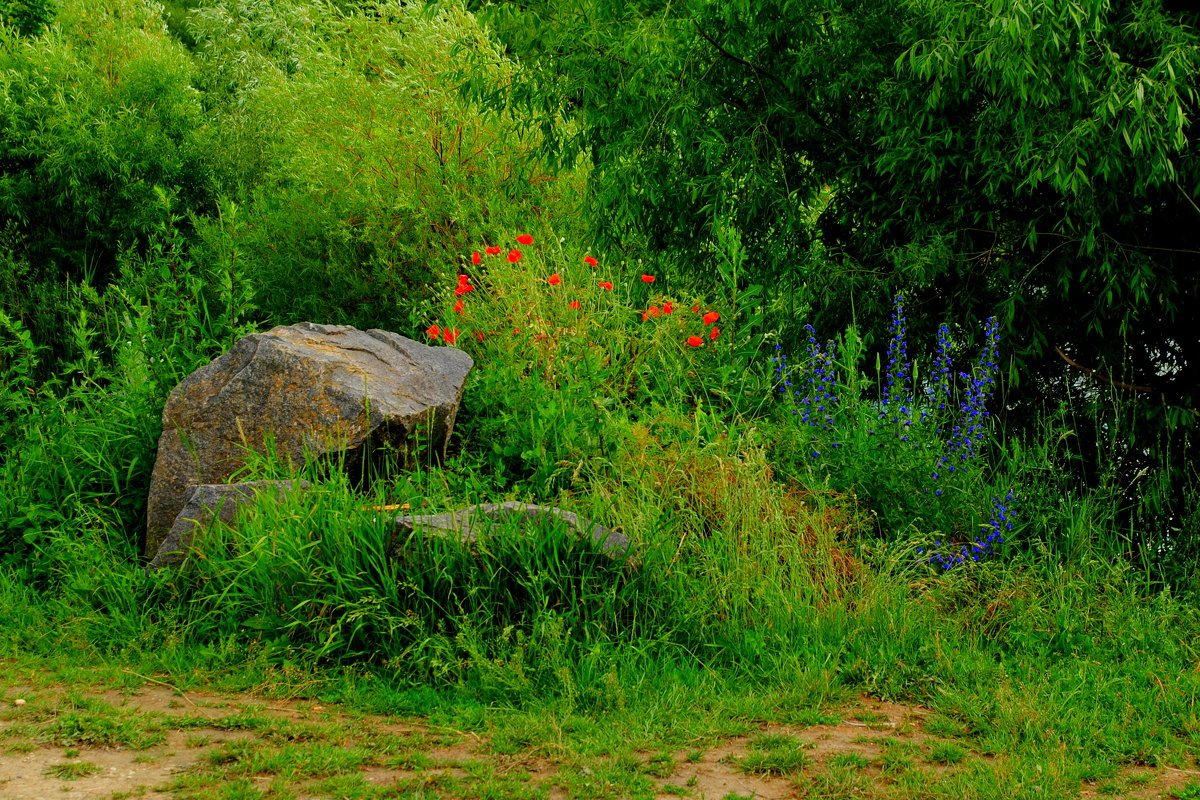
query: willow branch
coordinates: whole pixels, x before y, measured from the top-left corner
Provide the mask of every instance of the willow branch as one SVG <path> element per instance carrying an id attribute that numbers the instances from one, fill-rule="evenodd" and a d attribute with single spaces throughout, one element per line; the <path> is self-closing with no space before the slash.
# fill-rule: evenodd
<path id="1" fill-rule="evenodd" d="M 755 72 L 777 83 L 790 96 L 791 91 L 784 81 L 774 74 L 767 70 L 730 52 L 704 30 L 697 22 L 693 21 L 694 26 L 698 33 L 726 58 L 749 68 Z"/>
<path id="2" fill-rule="evenodd" d="M 1055 346 L 1055 350 L 1062 359 L 1071 366 L 1081 371 L 1088 376 L 1122 389 L 1138 392 L 1157 392 L 1158 390 L 1152 387 L 1132 385 L 1106 377 L 1078 363 L 1065 354 L 1061 347 Z"/>
<path id="3" fill-rule="evenodd" d="M 785 82 L 778 75 L 732 53 L 703 29 L 697 21 L 693 20 L 693 25 L 698 34 L 718 51 L 725 58 L 746 67 L 754 72 L 778 85 L 789 98 L 797 104 L 797 109 L 805 115 L 816 126 L 836 136 L 846 144 L 851 144 L 844 135 L 827 124 L 817 117 L 807 102 L 795 94 Z"/>
<path id="4" fill-rule="evenodd" d="M 1181 187 L 1177 181 L 1174 184 L 1176 188 L 1192 208 L 1200 215 L 1200 208 L 1189 194 Z"/>

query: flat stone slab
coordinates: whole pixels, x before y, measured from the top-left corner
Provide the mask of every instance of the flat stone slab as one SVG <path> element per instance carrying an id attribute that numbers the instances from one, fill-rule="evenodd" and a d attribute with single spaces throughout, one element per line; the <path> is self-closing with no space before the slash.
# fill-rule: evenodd
<path id="1" fill-rule="evenodd" d="M 395 520 L 394 529 L 397 534 L 406 538 L 414 532 L 458 539 L 465 544 L 471 544 L 482 535 L 490 534 L 498 529 L 515 527 L 523 534 L 535 534 L 546 525 L 562 525 L 581 538 L 588 537 L 605 554 L 614 558 L 628 557 L 631 543 L 629 538 L 572 512 L 564 511 L 553 506 L 546 506 L 510 501 L 497 504 L 484 504 L 434 515 L 403 515 Z"/>
<path id="2" fill-rule="evenodd" d="M 286 494 L 297 489 L 306 489 L 310 484 L 306 481 L 251 481 L 235 484 L 205 484 L 194 486 L 186 497 L 183 509 L 179 513 L 146 569 L 153 570 L 180 563 L 185 559 L 189 552 L 196 532 L 210 526 L 215 518 L 227 525 L 234 524 L 237 512 L 241 507 L 255 502 L 260 494 L 273 494 L 276 500 L 282 500 Z"/>

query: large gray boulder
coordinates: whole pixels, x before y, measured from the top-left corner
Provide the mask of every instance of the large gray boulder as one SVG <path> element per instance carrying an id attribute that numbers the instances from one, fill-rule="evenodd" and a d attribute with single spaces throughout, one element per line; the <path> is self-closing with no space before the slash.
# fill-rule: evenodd
<path id="1" fill-rule="evenodd" d="M 404 468 L 421 458 L 443 458 L 472 360 L 466 353 L 450 347 L 432 347 L 386 331 L 303 323 L 243 337 L 231 350 L 187 377 L 171 392 L 163 413 L 163 429 L 151 481 L 143 555 L 153 558 L 177 518 L 193 485 L 224 483 L 247 463 L 249 451 L 261 453 L 269 448 L 279 460 L 299 465 L 306 458 L 334 454 L 345 457 L 347 469 L 363 468 L 363 452 L 386 453 Z"/>
<path id="2" fill-rule="evenodd" d="M 544 506 L 510 501 L 497 504 L 483 504 L 434 515 L 402 515 L 395 520 L 394 527 L 398 544 L 394 553 L 396 556 L 413 533 L 455 538 L 466 544 L 470 544 L 480 537 L 494 532 L 506 525 L 523 535 L 536 536 L 545 526 L 560 525 L 576 536 L 589 538 L 605 554 L 615 558 L 629 556 L 630 542 L 629 538 L 585 518 L 553 506 Z"/>
<path id="3" fill-rule="evenodd" d="M 260 494 L 270 495 L 279 502 L 291 491 L 310 487 L 307 481 L 269 481 L 251 481 L 233 484 L 203 484 L 192 487 L 186 494 L 184 505 L 147 567 L 152 570 L 179 563 L 188 555 L 197 532 L 207 529 L 216 519 L 228 526 L 235 524 L 237 513 L 241 507 L 255 503 Z"/>

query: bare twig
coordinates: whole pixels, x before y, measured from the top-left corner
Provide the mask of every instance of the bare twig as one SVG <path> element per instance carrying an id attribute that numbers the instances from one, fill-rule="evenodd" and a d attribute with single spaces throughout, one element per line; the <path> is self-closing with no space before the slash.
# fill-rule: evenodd
<path id="1" fill-rule="evenodd" d="M 1060 346 L 1055 346 L 1055 350 L 1060 357 L 1068 364 L 1083 372 L 1088 376 L 1122 389 L 1138 392 L 1157 392 L 1158 390 L 1149 386 L 1139 386 L 1129 384 L 1106 377 L 1078 363 L 1065 354 Z"/>
<path id="2" fill-rule="evenodd" d="M 1164 767 L 1164 769 L 1180 773 L 1192 775 L 1200 775 L 1200 771 L 1183 769 L 1168 767 Z"/>
<path id="3" fill-rule="evenodd" d="M 172 689 L 177 693 L 187 702 L 194 707 L 197 707 L 196 703 L 191 700 L 180 688 L 172 684 L 149 677 L 128 669 L 123 669 L 122 671 L 140 678 L 147 681 Z"/>
<path id="4" fill-rule="evenodd" d="M 777 84 L 780 88 L 797 106 L 797 110 L 804 114 L 813 124 L 831 134 L 838 137 L 843 143 L 850 144 L 846 136 L 819 118 L 805 99 L 797 95 L 778 75 L 731 52 L 702 28 L 698 22 L 693 20 L 693 26 L 699 35 L 717 50 L 725 58 L 748 68 L 757 74 Z"/>
<path id="5" fill-rule="evenodd" d="M 1200 208 L 1189 194 L 1176 182 L 1174 184 L 1176 188 L 1198 214 L 1200 214 Z"/>

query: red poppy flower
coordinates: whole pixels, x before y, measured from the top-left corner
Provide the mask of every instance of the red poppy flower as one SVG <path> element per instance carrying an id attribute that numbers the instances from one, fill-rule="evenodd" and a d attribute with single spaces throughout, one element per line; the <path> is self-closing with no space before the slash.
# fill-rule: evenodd
<path id="1" fill-rule="evenodd" d="M 583 261 L 589 265 L 593 267 L 598 266 L 598 261 L 593 257 L 589 255 L 584 257 Z"/>
<path id="2" fill-rule="evenodd" d="M 441 333 L 441 329 L 436 325 L 432 325 L 426 331 L 427 335 L 433 339 L 437 339 Z"/>
<path id="3" fill-rule="evenodd" d="M 508 253 L 507 260 L 511 263 L 515 263 L 522 259 L 522 255 L 519 250 L 513 249 Z"/>
<path id="4" fill-rule="evenodd" d="M 711 324 L 719 320 L 720 316 L 717 312 L 709 312 L 704 315 L 703 320 L 704 324 Z"/>
<path id="5" fill-rule="evenodd" d="M 703 340 L 700 336 L 692 335 L 687 340 L 687 344 L 693 347 L 698 347 L 703 344 Z"/>
<path id="6" fill-rule="evenodd" d="M 480 253 L 476 251 L 472 253 L 471 259 L 473 264 L 477 265 L 481 263 L 482 258 Z"/>
<path id="7" fill-rule="evenodd" d="M 699 307 L 698 305 L 692 307 L 692 311 L 695 313 L 699 313 Z"/>
<path id="8" fill-rule="evenodd" d="M 460 298 L 454 306 L 453 310 L 457 313 L 461 313 L 463 309 L 463 302 Z"/>
<path id="9" fill-rule="evenodd" d="M 529 245 L 533 244 L 533 239 L 532 235 L 527 234 L 523 234 L 516 237 L 516 241 L 520 244 L 525 245 Z"/>
<path id="10" fill-rule="evenodd" d="M 482 342 L 484 340 L 485 336 L 484 332 L 480 331 L 476 331 L 475 335 L 478 341 Z"/>
<path id="11" fill-rule="evenodd" d="M 661 311 L 657 305 L 652 305 L 647 311 L 643 313 L 642 317 L 643 321 L 644 321 L 651 317 L 657 317 L 661 316 Z"/>
<path id="12" fill-rule="evenodd" d="M 460 296 L 467 293 L 473 291 L 475 287 L 465 283 L 461 283 L 455 288 L 454 292 L 455 296 Z"/>
<path id="13" fill-rule="evenodd" d="M 711 329 L 709 339 L 713 340 L 717 339 L 720 334 L 720 330 L 715 326 Z"/>
<path id="14" fill-rule="evenodd" d="M 673 314 L 673 304 L 670 302 L 665 302 L 662 308 L 664 314 Z"/>
<path id="15" fill-rule="evenodd" d="M 607 290 L 613 290 L 613 283 L 610 281 L 603 281 L 596 284 L 601 288 Z"/>
<path id="16" fill-rule="evenodd" d="M 642 281 L 647 283 L 651 283 L 656 280 L 655 276 L 643 274 L 641 277 Z"/>
<path id="17" fill-rule="evenodd" d="M 559 274 L 555 273 L 550 276 L 547 280 L 548 284 L 552 285 L 556 285 L 560 284 L 562 280 Z"/>
<path id="18" fill-rule="evenodd" d="M 453 344 L 459 336 L 460 332 L 458 329 L 444 329 L 443 336 L 444 341 L 449 344 Z"/>
<path id="19" fill-rule="evenodd" d="M 502 252 L 502 248 L 499 246 L 490 246 L 485 248 L 485 252 L 489 255 L 496 255 Z"/>
<path id="20" fill-rule="evenodd" d="M 569 307 L 573 309 L 578 309 L 581 307 L 579 301 L 575 300 L 569 303 Z"/>

